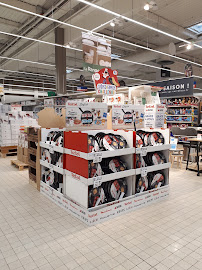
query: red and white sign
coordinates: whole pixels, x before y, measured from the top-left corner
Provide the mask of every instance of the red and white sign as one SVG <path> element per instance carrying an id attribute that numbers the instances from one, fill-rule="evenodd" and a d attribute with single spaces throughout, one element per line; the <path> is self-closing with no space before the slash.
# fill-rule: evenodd
<path id="1" fill-rule="evenodd" d="M 116 94 L 117 87 L 121 86 L 120 85 L 117 77 L 118 73 L 117 70 L 113 70 L 109 68 L 104 68 L 94 74 L 93 74 L 92 78 L 94 82 L 94 85 L 96 89 L 96 93 L 99 95 L 112 95 Z"/>

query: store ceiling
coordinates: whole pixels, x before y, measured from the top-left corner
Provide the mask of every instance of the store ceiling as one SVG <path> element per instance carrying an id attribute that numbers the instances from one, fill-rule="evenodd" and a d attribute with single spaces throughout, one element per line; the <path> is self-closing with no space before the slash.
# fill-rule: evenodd
<path id="1" fill-rule="evenodd" d="M 177 36 L 186 40 L 193 41 L 202 46 L 202 38 L 186 28 L 201 21 L 202 0 L 155 0 L 158 10 L 145 11 L 143 7 L 147 0 L 97 0 L 99 1 L 87 0 L 108 9 Z M 36 13 L 75 25 L 91 30 L 112 19 L 112 15 L 104 12 L 75 0 L 5 0 L 0 2 L 11 5 Z M 190 50 L 186 50 L 186 46 L 180 47 L 183 43 L 173 38 L 166 36 L 125 20 L 120 20 L 118 24 L 113 28 L 109 23 L 99 28 L 97 32 L 151 48 L 169 53 L 169 45 L 171 42 L 175 43 L 177 56 L 193 61 L 196 61 L 202 65 L 202 49 L 194 47 Z M 53 22 L 5 7 L 0 6 L 0 25 L 1 31 L 17 34 L 54 43 L 54 29 L 59 25 Z M 55 65 L 55 47 L 6 35 L 0 34 L 0 56 L 4 56 Z M 121 58 L 155 66 L 160 67 L 157 63 L 161 60 L 168 60 L 172 59 L 175 62 L 169 66 L 172 70 L 184 72 L 185 62 L 145 50 L 116 41 L 112 41 L 112 52 L 121 56 Z M 20 76 L 26 79 L 31 77 L 28 74 L 8 72 L 8 70 L 20 72 L 30 72 L 39 74 L 55 76 L 55 70 L 54 66 L 48 66 L 5 59 L 0 58 L 0 69 L 7 70 L 7 72 L 1 72 L 1 78 L 17 78 Z M 120 75 L 139 79 L 156 80 L 160 80 L 160 71 L 155 69 L 116 60 L 112 60 L 112 68 L 118 69 Z M 77 48 L 81 48 L 81 31 L 63 25 L 65 32 L 65 43 L 72 42 L 76 44 Z M 67 68 L 82 68 L 82 53 L 67 49 Z M 79 82 L 72 79 L 78 79 L 80 74 L 84 74 L 87 80 L 91 78 L 91 74 L 80 71 L 74 71 L 67 75 L 68 85 L 75 85 Z M 194 75 L 202 76 L 200 67 L 193 65 Z M 135 83 L 142 83 L 128 79 L 124 79 L 127 85 L 131 85 Z M 202 80 L 198 78 L 197 82 L 198 86 L 202 88 Z M 182 77 L 182 75 L 171 73 L 171 77 Z M 41 82 L 44 77 L 31 75 L 36 78 Z M 54 78 L 47 77 L 47 79 L 54 83 Z M 72 87 L 67 86 L 67 89 L 72 89 Z"/>

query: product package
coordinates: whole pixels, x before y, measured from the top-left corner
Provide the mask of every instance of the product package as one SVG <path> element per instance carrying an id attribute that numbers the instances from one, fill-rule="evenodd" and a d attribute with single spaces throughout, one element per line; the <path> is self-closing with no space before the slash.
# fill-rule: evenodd
<path id="1" fill-rule="evenodd" d="M 107 127 L 107 104 L 101 103 L 91 102 L 93 103 L 86 103 L 67 101 L 66 106 L 66 126 L 67 130 L 80 130 L 101 129 L 106 129 Z"/>

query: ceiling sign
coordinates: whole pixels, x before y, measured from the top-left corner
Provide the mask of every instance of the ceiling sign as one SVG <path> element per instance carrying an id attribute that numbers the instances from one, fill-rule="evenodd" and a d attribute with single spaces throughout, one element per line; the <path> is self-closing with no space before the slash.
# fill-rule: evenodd
<path id="1" fill-rule="evenodd" d="M 160 99 L 161 98 L 169 98 L 176 97 L 189 96 L 193 96 L 193 86 L 194 82 L 193 78 L 184 78 L 180 79 L 163 81 L 155 83 L 152 83 L 152 86 L 159 86 L 164 88 L 159 92 Z"/>
<path id="2" fill-rule="evenodd" d="M 118 73 L 117 70 L 113 70 L 109 68 L 104 68 L 94 74 L 93 73 L 92 80 L 93 78 L 95 88 L 98 95 L 112 95 L 116 94 L 117 87 L 121 86 L 120 85 L 117 77 Z"/>

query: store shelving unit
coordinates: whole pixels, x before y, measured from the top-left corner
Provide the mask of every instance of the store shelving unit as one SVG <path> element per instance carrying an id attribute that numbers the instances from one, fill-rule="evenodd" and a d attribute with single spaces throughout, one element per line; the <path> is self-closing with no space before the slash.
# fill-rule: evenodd
<path id="1" fill-rule="evenodd" d="M 39 144 L 41 139 L 41 134 L 40 129 L 32 128 L 34 127 L 29 127 L 28 130 L 27 135 L 28 133 L 28 155 L 29 175 L 29 183 L 31 184 L 40 191 L 40 180 L 41 176 L 40 169 L 40 162 L 39 164 L 40 156 L 40 148 Z"/>
<path id="2" fill-rule="evenodd" d="M 168 127 L 171 128 L 172 126 L 187 127 L 192 126 L 196 126 L 198 123 L 198 111 L 199 107 L 195 105 L 167 105 L 167 112 L 168 110 L 167 119 Z M 172 111 L 173 112 L 177 111 L 179 113 L 168 113 Z M 180 111 L 182 111 L 185 113 L 180 113 Z"/>
<path id="3" fill-rule="evenodd" d="M 63 193 L 59 192 L 47 184 L 41 181 L 41 192 L 50 199 L 76 217 L 80 219 L 89 225 L 93 225 L 114 217 L 134 210 L 135 209 L 167 197 L 169 194 L 169 171 L 170 163 L 168 162 L 169 158 L 169 130 L 160 130 L 164 135 L 166 141 L 164 145 L 152 146 L 142 148 L 135 148 L 135 137 L 136 135 L 134 131 L 115 130 L 105 130 L 104 132 L 109 133 L 111 132 L 122 135 L 127 141 L 128 148 L 111 151 L 104 151 L 89 153 L 87 149 L 87 143 L 88 135 L 94 135 L 100 131 L 75 132 L 64 132 L 64 146 L 63 150 L 64 156 L 64 169 L 59 169 L 42 160 L 40 161 L 43 171 L 43 167 L 49 168 L 63 174 Z M 160 187 L 140 193 L 136 193 L 136 176 L 142 173 L 142 168 L 135 169 L 135 160 L 136 154 L 141 154 L 142 151 L 148 153 L 158 151 L 162 151 L 166 157 L 167 163 L 147 167 L 147 172 L 164 171 L 166 182 L 164 186 Z M 127 181 L 128 190 L 126 196 L 116 201 L 109 202 L 90 208 L 88 205 L 88 196 L 89 186 L 121 178 L 125 178 Z M 127 170 L 123 171 L 90 178 L 87 177 L 88 167 L 88 162 L 92 159 L 95 163 L 104 158 L 119 156 L 127 165 Z M 42 148 L 50 149 L 50 145 L 47 145 L 43 139 L 40 144 Z M 77 165 L 72 167 L 71 164 Z M 61 148 L 59 153 L 62 153 Z M 75 143 L 71 140 L 74 139 Z M 79 146 L 77 146 L 79 140 Z"/>

